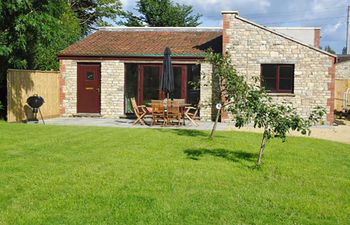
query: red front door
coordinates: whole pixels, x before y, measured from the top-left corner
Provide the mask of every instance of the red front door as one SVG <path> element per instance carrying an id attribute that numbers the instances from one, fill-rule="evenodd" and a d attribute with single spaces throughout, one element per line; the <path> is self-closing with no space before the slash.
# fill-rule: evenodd
<path id="1" fill-rule="evenodd" d="M 78 63 L 77 73 L 78 77 L 77 78 L 77 113 L 100 113 L 100 95 L 101 77 L 100 68 L 101 68 L 100 64 L 96 64 Z"/>

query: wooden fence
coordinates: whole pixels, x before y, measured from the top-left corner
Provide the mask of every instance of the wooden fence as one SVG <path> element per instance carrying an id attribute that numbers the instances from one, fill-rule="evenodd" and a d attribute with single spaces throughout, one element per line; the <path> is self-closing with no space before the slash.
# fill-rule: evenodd
<path id="1" fill-rule="evenodd" d="M 335 85 L 335 110 L 340 112 L 341 111 L 344 109 L 343 103 L 344 99 L 344 94 L 349 87 L 350 89 L 350 80 L 342 80 L 338 79 L 340 80 L 336 80 Z M 350 103 L 350 93 L 348 96 L 349 101 L 348 104 Z M 349 105 L 346 107 L 350 107 L 350 105 Z"/>
<path id="2" fill-rule="evenodd" d="M 56 71 L 45 71 L 23 70 L 12 70 L 12 69 L 7 72 L 7 116 L 8 122 L 25 122 L 34 118 L 31 108 L 26 103 L 28 97 L 36 94 L 44 98 L 45 102 L 41 109 L 44 118 L 49 118 L 58 117 L 60 114 L 59 83 L 59 77 L 60 73 Z M 40 119 L 39 114 L 37 119 Z"/>

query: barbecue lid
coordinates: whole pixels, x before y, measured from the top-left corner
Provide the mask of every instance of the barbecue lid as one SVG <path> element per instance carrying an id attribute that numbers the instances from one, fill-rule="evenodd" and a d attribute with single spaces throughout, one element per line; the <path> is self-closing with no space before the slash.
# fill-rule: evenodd
<path id="1" fill-rule="evenodd" d="M 36 95 L 34 95 L 30 97 L 27 100 L 27 104 L 32 108 L 37 108 L 41 107 L 44 103 L 45 102 L 43 97 Z"/>

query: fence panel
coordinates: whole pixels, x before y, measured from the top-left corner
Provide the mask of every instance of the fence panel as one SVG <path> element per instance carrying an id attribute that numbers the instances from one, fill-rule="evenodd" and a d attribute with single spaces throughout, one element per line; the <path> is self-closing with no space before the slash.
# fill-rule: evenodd
<path id="1" fill-rule="evenodd" d="M 335 81 L 335 110 L 340 112 L 341 111 L 344 109 L 344 94 L 349 87 L 350 89 L 350 81 L 349 79 L 347 80 L 342 79 L 341 81 L 340 79 Z M 349 103 L 348 101 L 348 105 L 350 102 L 350 95 L 348 95 Z M 349 104 L 347 107 L 350 107 Z"/>
<path id="2" fill-rule="evenodd" d="M 7 97 L 8 101 L 7 108 L 7 116 L 8 122 L 21 122 L 31 120 L 34 118 L 32 111 L 26 103 L 27 98 L 35 94 L 44 97 L 45 102 L 41 109 L 44 118 L 49 118 L 58 117 L 60 114 L 59 83 L 59 79 L 60 73 L 57 71 L 45 71 L 23 70 L 14 70 L 10 69 L 7 74 Z"/>

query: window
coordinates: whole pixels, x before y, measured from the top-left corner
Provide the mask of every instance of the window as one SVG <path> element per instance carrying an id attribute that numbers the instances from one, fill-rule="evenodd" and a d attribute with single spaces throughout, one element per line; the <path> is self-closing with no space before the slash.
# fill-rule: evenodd
<path id="1" fill-rule="evenodd" d="M 94 73 L 92 72 L 87 72 L 86 76 L 86 80 L 94 80 Z"/>
<path id="2" fill-rule="evenodd" d="M 133 113 L 130 98 L 134 96 L 137 100 L 137 103 L 141 105 L 147 105 L 153 99 L 163 99 L 166 97 L 165 93 L 161 91 L 159 86 L 162 73 L 163 64 L 148 64 L 126 63 L 125 66 L 125 103 L 124 108 L 126 114 Z M 172 97 L 178 99 L 182 98 L 186 100 L 187 103 L 194 104 L 198 103 L 200 95 L 200 91 L 198 86 L 200 79 L 200 65 L 192 64 L 173 64 L 174 74 L 175 89 Z"/>
<path id="3" fill-rule="evenodd" d="M 283 93 L 293 93 L 294 89 L 294 65 L 288 64 L 262 64 L 261 67 L 261 84 L 268 92 Z"/>

